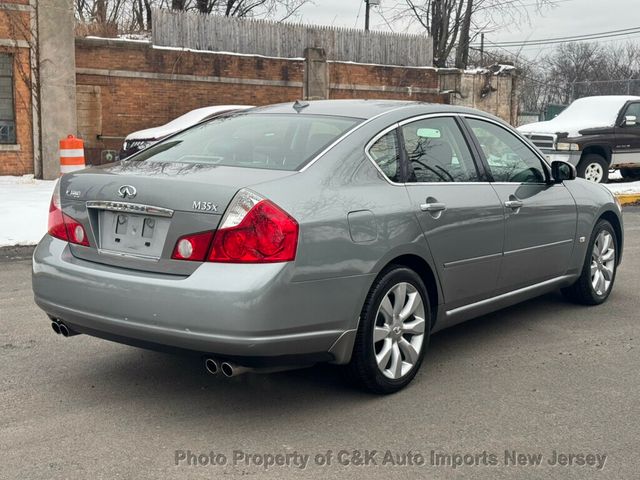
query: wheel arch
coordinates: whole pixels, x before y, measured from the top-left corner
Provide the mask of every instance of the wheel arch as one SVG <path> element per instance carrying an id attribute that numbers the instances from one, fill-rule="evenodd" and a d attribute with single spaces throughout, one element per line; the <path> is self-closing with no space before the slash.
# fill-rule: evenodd
<path id="1" fill-rule="evenodd" d="M 600 145 L 590 145 L 585 147 L 582 153 L 580 160 L 581 162 L 588 154 L 595 154 L 600 156 L 604 158 L 610 166 L 612 155 L 611 148 L 606 146 Z"/>
<path id="2" fill-rule="evenodd" d="M 612 226 L 616 234 L 616 246 L 618 253 L 618 264 L 620 264 L 622 258 L 623 240 L 623 234 L 622 225 L 619 217 L 612 210 L 607 210 L 600 215 L 597 220 L 596 224 L 601 220 L 605 220 L 609 222 Z"/>
<path id="3" fill-rule="evenodd" d="M 430 265 L 420 256 L 413 254 L 405 254 L 396 257 L 389 261 L 381 271 L 385 271 L 394 266 L 399 266 L 408 268 L 414 271 L 420 276 L 426 287 L 431 310 L 431 327 L 433 327 L 437 318 L 438 307 L 440 302 L 440 290 L 436 276 Z"/>

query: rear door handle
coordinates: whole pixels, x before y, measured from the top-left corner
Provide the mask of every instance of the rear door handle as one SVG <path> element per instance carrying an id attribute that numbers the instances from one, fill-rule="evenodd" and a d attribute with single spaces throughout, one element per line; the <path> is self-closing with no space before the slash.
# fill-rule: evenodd
<path id="1" fill-rule="evenodd" d="M 509 200 L 504 202 L 505 207 L 513 209 L 517 209 L 522 207 L 523 206 L 523 202 L 519 200 Z"/>
<path id="2" fill-rule="evenodd" d="M 444 203 L 440 203 L 436 202 L 437 203 L 428 203 L 422 204 L 420 205 L 420 209 L 425 212 L 437 212 L 442 211 L 446 209 L 446 205 Z"/>

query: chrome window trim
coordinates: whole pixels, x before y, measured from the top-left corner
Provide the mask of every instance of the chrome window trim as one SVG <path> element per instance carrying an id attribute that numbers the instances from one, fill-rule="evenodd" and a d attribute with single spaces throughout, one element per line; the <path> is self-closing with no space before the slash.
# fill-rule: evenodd
<path id="1" fill-rule="evenodd" d="M 300 173 L 305 171 L 319 160 L 327 153 L 341 142 L 364 126 L 385 115 L 407 107 L 407 105 L 403 105 L 392 109 L 384 111 L 369 118 L 361 122 L 345 133 L 323 150 L 300 169 L 296 171 Z"/>
<path id="2" fill-rule="evenodd" d="M 86 207 L 89 208 L 128 213 L 143 214 L 165 217 L 172 217 L 174 213 L 174 210 L 166 208 L 148 205 L 125 202 L 113 201 L 86 201 Z"/>

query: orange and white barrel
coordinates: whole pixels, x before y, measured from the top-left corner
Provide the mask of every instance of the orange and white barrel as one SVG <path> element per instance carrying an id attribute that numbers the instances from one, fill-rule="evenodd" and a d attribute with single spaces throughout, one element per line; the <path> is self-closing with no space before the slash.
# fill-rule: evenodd
<path id="1" fill-rule="evenodd" d="M 77 138 L 70 134 L 68 137 L 60 141 L 60 170 L 61 174 L 69 173 L 75 171 L 85 168 L 84 143 L 82 139 Z"/>

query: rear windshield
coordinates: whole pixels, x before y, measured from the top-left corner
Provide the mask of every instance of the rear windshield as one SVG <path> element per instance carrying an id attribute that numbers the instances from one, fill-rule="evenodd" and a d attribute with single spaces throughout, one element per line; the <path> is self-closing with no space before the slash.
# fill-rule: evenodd
<path id="1" fill-rule="evenodd" d="M 361 119 L 318 115 L 239 113 L 216 118 L 206 123 L 193 127 L 147 149 L 130 159 L 134 161 L 169 162 L 191 163 L 294 171 L 301 167 L 342 135 L 361 122 Z"/>

